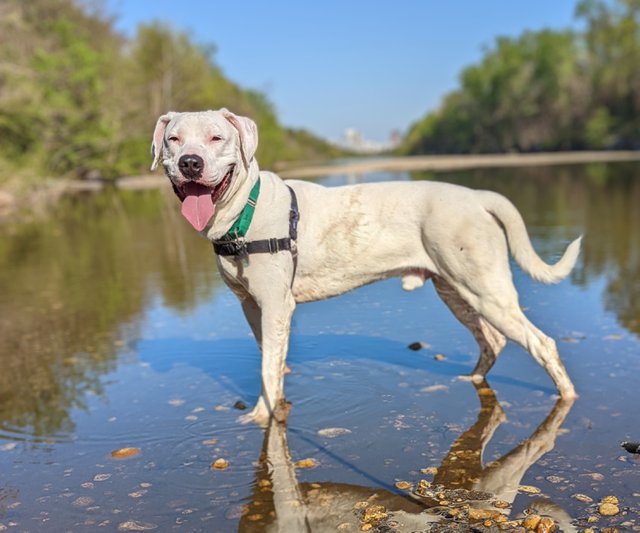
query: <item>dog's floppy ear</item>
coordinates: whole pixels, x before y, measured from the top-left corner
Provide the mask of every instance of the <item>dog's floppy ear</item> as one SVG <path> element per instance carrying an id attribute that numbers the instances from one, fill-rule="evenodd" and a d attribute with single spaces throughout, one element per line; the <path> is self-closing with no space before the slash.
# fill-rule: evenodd
<path id="1" fill-rule="evenodd" d="M 239 134 L 242 156 L 246 169 L 248 167 L 255 154 L 258 144 L 258 133 L 257 126 L 254 121 L 246 117 L 238 116 L 231 112 L 225 108 L 219 110 L 227 120 L 232 124 Z"/>
<path id="2" fill-rule="evenodd" d="M 168 112 L 168 113 L 159 117 L 154 130 L 151 148 L 152 162 L 151 169 L 152 171 L 156 169 L 161 157 L 162 153 L 163 139 L 166 128 L 168 124 L 177 114 L 176 112 Z"/>

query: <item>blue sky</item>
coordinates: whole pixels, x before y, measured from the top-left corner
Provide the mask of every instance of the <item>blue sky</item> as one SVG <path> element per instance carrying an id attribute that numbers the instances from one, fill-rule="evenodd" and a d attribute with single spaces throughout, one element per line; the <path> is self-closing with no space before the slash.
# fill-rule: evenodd
<path id="1" fill-rule="evenodd" d="M 523 31 L 548 28 L 561 29 L 577 26 L 574 16 L 575 0 L 396 0 L 389 2 L 354 0 L 293 1 L 241 0 L 152 0 L 106 0 L 108 12 L 116 16 L 116 27 L 127 35 L 133 35 L 138 24 L 160 19 L 192 34 L 196 42 L 216 44 L 216 61 L 228 77 L 242 86 L 264 92 L 275 106 L 282 124 L 292 127 L 303 127 L 325 138 L 338 140 L 347 128 L 358 128 L 367 139 L 386 140 L 393 129 L 404 132 L 410 124 L 438 105 L 444 94 L 455 88 L 462 69 L 480 59 L 484 48 L 491 45 L 498 35 L 517 36 Z"/>

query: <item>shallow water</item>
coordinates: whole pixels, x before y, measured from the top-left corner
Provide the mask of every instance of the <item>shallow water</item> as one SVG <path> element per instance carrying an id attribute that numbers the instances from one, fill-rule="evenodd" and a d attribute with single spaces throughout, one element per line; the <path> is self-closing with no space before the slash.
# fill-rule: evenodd
<path id="1" fill-rule="evenodd" d="M 621 514 L 597 521 L 596 527 L 640 528 L 640 459 L 623 451 L 618 442 L 640 440 L 640 206 L 640 165 L 616 164 L 408 175 L 331 176 L 320 181 L 332 185 L 361 180 L 436 179 L 503 192 L 521 209 L 535 246 L 545 259 L 554 260 L 577 234 L 585 233 L 583 254 L 571 278 L 556 286 L 537 285 L 514 267 L 514 277 L 526 312 L 533 322 L 558 341 L 561 354 L 581 397 L 571 406 L 556 402 L 553 386 L 543 370 L 520 348 L 509 343 L 482 388 L 456 378 L 474 368 L 476 343 L 428 286 L 412 293 L 402 292 L 399 279 L 378 283 L 331 300 L 298 306 L 294 319 L 285 392 L 293 405 L 287 429 L 238 425 L 237 400 L 253 405 L 260 390 L 259 353 L 235 299 L 219 280 L 210 246 L 195 234 L 179 214 L 175 199 L 166 191 L 108 193 L 65 200 L 48 219 L 1 228 L 0 257 L 0 531 L 106 531 L 154 529 L 160 531 L 307 531 L 358 530 L 360 523 L 352 506 L 375 495 L 409 531 L 427 527 L 432 498 L 411 499 L 394 484 L 424 479 L 447 486 L 490 491 L 513 505 L 506 511 L 512 518 L 532 505 L 543 505 L 557 520 L 583 527 L 600 498 L 611 493 L 620 499 Z M 110 452 L 125 447 L 139 447 L 139 455 L 115 460 Z M 294 462 L 310 457 L 316 467 L 294 469 Z M 225 471 L 210 468 L 218 457 L 230 462 Z M 519 485 L 535 486 L 541 494 L 518 492 Z M 406 345 L 420 340 L 427 347 L 413 352 Z M 594 503 L 577 500 L 575 494 L 586 494 Z M 420 472 L 427 467 L 438 467 L 437 474 Z"/>

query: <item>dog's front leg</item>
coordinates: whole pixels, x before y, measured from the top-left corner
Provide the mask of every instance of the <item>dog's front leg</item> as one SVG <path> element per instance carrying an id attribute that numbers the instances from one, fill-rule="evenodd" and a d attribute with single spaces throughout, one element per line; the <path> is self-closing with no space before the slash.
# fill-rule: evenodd
<path id="1" fill-rule="evenodd" d="M 262 349 L 262 314 L 259 307 L 250 295 L 246 295 L 241 301 L 242 310 L 255 338 L 255 339 L 261 351 Z"/>
<path id="2" fill-rule="evenodd" d="M 279 291 L 272 285 L 262 298 L 257 297 L 256 301 L 261 313 L 261 319 L 260 323 L 262 360 L 261 370 L 262 382 L 262 391 L 255 408 L 249 413 L 240 418 L 241 423 L 256 422 L 261 425 L 266 425 L 272 416 L 279 421 L 285 421 L 288 410 L 284 395 L 284 378 L 292 315 L 295 308 L 295 302 L 289 288 Z"/>

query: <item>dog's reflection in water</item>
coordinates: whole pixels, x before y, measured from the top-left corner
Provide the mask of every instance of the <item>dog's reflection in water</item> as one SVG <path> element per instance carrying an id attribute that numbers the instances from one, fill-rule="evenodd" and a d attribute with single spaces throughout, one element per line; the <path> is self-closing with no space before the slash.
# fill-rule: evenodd
<path id="1" fill-rule="evenodd" d="M 437 499 L 415 494 L 398 494 L 389 490 L 339 483 L 298 483 L 296 470 L 289 453 L 286 424 L 272 421 L 266 429 L 262 453 L 252 500 L 240 522 L 239 531 L 243 533 L 256 532 L 315 532 L 359 531 L 361 523 L 357 508 L 360 502 L 383 506 L 390 513 L 394 531 L 428 531 L 429 525 L 442 520 Z M 475 385 L 481 405 L 477 421 L 454 442 L 434 477 L 434 484 L 449 489 L 463 489 L 492 493 L 490 500 L 471 503 L 474 507 L 495 509 L 490 502 L 497 499 L 513 503 L 522 479 L 529 467 L 553 448 L 560 428 L 571 408 L 573 401 L 559 400 L 533 434 L 504 456 L 485 466 L 482 459 L 483 452 L 496 430 L 506 417 L 492 389 L 485 382 Z M 575 531 L 566 512 L 549 499 L 533 500 L 529 507 L 537 513 L 551 516 L 565 533 Z M 500 511 L 509 516 L 510 508 Z"/>
<path id="2" fill-rule="evenodd" d="M 476 387 L 480 402 L 480 409 L 476 423 L 455 440 L 434 477 L 434 484 L 453 489 L 458 488 L 486 492 L 494 495 L 493 500 L 498 499 L 512 504 L 516 498 L 521 481 L 530 466 L 546 453 L 553 449 L 557 435 L 573 404 L 573 400 L 558 400 L 542 422 L 530 436 L 508 453 L 484 466 L 483 453 L 495 431 L 506 418 L 505 414 L 497 400 L 494 392 L 485 381 Z M 556 520 L 564 532 L 576 531 L 570 524 L 571 518 L 566 512 L 550 500 L 540 498 L 530 503 L 529 509 L 541 514 L 550 516 Z M 488 503 L 477 502 L 473 506 L 491 508 Z"/>

